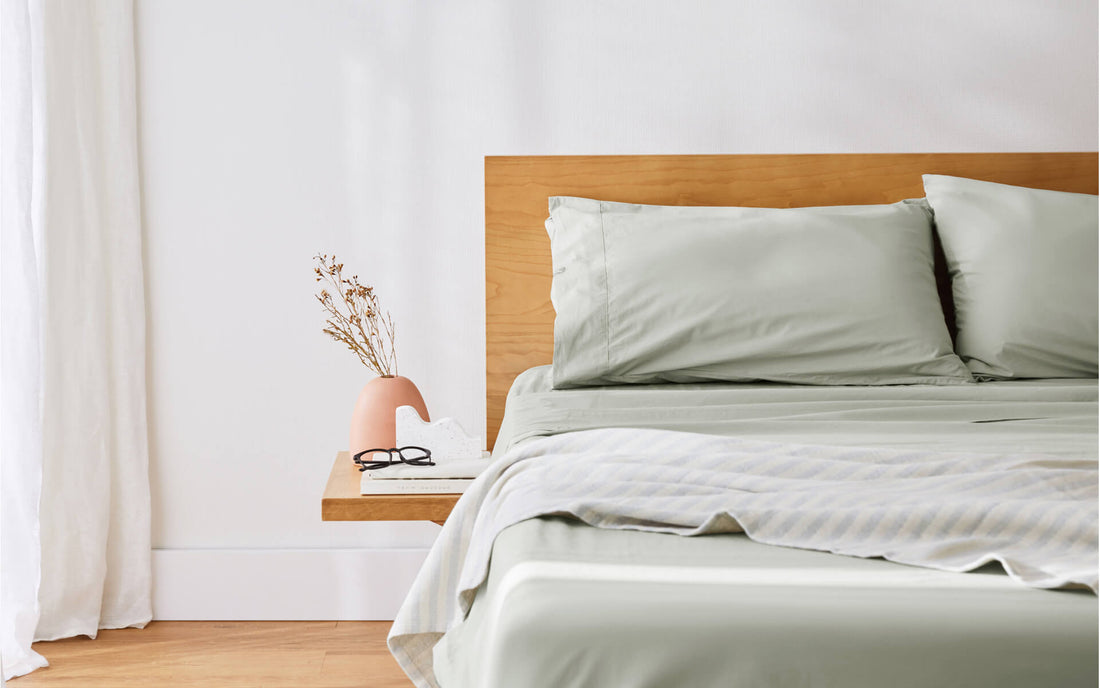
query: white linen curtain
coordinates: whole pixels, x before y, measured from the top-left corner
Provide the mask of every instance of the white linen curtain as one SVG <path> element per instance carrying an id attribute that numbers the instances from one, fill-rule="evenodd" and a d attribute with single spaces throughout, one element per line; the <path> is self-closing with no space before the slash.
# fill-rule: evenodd
<path id="1" fill-rule="evenodd" d="M 132 0 L 0 0 L 0 650 L 5 680 L 47 664 L 31 647 L 31 641 L 95 634 L 99 628 L 142 626 L 151 619 L 150 525 L 145 376 L 145 335 Z"/>

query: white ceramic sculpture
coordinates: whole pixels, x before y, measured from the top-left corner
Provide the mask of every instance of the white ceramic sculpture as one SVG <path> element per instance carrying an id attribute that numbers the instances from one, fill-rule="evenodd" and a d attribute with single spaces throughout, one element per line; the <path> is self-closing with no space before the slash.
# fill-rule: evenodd
<path id="1" fill-rule="evenodd" d="M 395 413 L 397 446 L 420 446 L 431 450 L 433 460 L 437 463 L 450 460 L 477 459 L 483 456 L 480 437 L 472 437 L 465 432 L 458 422 L 451 418 L 445 418 L 430 422 L 423 421 L 413 406 L 402 406 L 397 408 Z"/>

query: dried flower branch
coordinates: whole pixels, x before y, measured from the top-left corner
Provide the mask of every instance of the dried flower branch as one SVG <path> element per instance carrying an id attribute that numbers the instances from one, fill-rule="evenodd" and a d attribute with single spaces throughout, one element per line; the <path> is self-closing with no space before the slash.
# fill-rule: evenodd
<path id="1" fill-rule="evenodd" d="M 395 328 L 390 314 L 381 312 L 377 298 L 372 287 L 360 284 L 358 277 L 344 278 L 342 272 L 344 265 L 337 262 L 335 256 L 320 254 L 314 257 L 318 264 L 314 267 L 315 281 L 326 283 L 316 297 L 328 315 L 323 332 L 352 351 L 367 368 L 380 375 L 397 375 L 397 364 L 394 343 Z"/>

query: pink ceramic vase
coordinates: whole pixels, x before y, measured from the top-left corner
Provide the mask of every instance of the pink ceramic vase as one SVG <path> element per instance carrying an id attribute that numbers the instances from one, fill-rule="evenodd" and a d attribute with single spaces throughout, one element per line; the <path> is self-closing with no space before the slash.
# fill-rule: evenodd
<path id="1" fill-rule="evenodd" d="M 413 406 L 424 421 L 429 421 L 429 416 L 423 398 L 414 383 L 404 376 L 380 376 L 368 382 L 360 392 L 353 411 L 350 432 L 350 449 L 352 456 L 361 451 L 373 448 L 396 448 L 395 412 L 398 407 L 406 405 Z"/>

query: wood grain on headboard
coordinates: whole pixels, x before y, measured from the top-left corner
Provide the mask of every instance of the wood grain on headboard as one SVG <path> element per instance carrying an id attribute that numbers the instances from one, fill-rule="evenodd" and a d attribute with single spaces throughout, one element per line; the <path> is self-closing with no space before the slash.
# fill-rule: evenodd
<path id="1" fill-rule="evenodd" d="M 613 201 L 670 205 L 726 205 L 776 207 L 888 203 L 923 196 L 921 173 L 939 173 L 1031 187 L 1097 194 L 1098 155 L 1091 153 L 851 154 L 772 155 L 597 156 L 485 157 L 487 442 L 492 447 L 503 415 L 506 394 L 516 375 L 530 367 L 552 362 L 554 312 L 550 303 L 551 261 L 548 238 L 544 229 L 548 196 L 569 195 Z"/>

